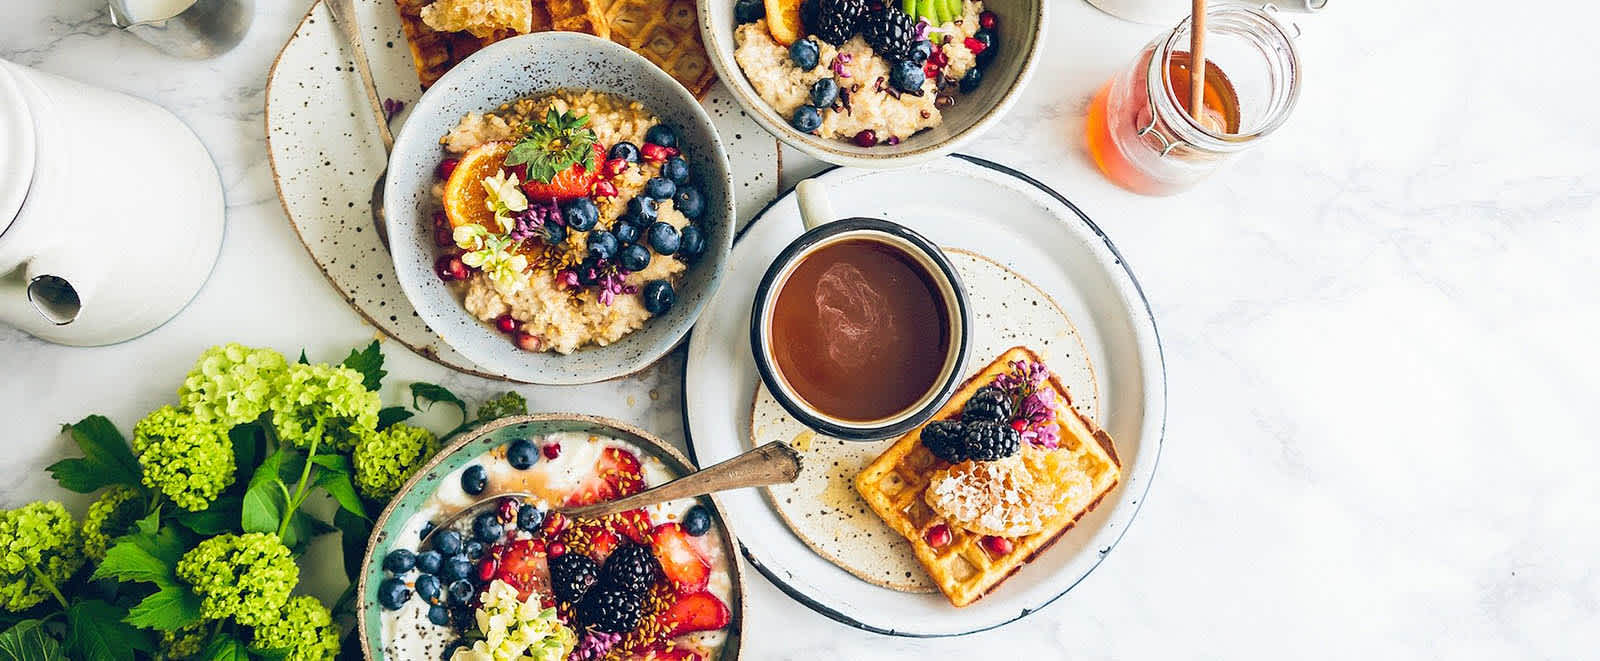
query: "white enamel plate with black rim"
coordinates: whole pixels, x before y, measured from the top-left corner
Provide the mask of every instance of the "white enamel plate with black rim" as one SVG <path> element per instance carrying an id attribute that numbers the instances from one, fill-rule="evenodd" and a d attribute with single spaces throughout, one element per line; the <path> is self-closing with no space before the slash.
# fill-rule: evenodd
<path id="1" fill-rule="evenodd" d="M 907 225 L 943 246 L 966 249 L 999 261 L 1036 285 L 1060 306 L 1082 335 L 1101 398 L 1098 424 L 1111 434 L 1123 465 L 1123 480 L 1094 511 L 987 596 L 966 608 L 953 608 L 942 595 L 901 592 L 864 582 L 818 555 L 791 532 L 758 489 L 725 493 L 720 500 L 751 564 L 785 593 L 820 613 L 848 625 L 883 634 L 916 637 L 958 636 L 994 628 L 1018 620 L 1063 596 L 1101 562 L 1129 527 L 1152 479 L 1162 443 L 1166 391 L 1163 359 L 1154 320 L 1138 283 L 1109 238 L 1065 197 L 1023 174 L 981 159 L 955 155 L 899 170 L 834 169 L 817 177 L 826 185 L 836 215 L 885 218 Z M 757 285 L 774 257 L 803 230 L 793 193 L 776 200 L 737 238 L 721 288 L 705 310 L 691 335 L 684 385 L 685 425 L 697 463 L 707 466 L 748 450 L 752 394 L 759 380 L 748 343 L 750 308 Z M 982 368 L 993 356 L 973 356 L 971 370 Z"/>

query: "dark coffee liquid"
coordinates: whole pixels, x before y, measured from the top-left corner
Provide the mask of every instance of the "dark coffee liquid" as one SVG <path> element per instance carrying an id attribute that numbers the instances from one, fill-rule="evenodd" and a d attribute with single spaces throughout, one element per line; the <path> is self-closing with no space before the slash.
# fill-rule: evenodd
<path id="1" fill-rule="evenodd" d="M 897 247 L 869 239 L 849 239 L 820 248 L 801 260 L 778 293 L 771 319 L 771 351 L 780 375 L 805 402 L 829 416 L 848 421 L 869 421 L 887 418 L 910 408 L 934 387 L 945 363 L 950 341 L 950 323 L 937 286 L 925 269 Z"/>

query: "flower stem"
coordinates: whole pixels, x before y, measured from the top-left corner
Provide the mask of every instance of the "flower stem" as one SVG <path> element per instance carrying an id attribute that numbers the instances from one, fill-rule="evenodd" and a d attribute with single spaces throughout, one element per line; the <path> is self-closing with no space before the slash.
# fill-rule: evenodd
<path id="1" fill-rule="evenodd" d="M 40 584 L 44 585 L 62 607 L 64 610 L 70 607 L 67 600 L 52 580 L 42 572 L 35 565 L 29 564 L 28 568 L 34 575 Z"/>
<path id="2" fill-rule="evenodd" d="M 295 512 L 303 502 L 309 489 L 308 483 L 313 464 L 312 460 L 315 456 L 322 436 L 317 436 L 312 439 L 299 480 L 294 491 L 294 496 L 286 504 L 286 508 L 277 534 L 280 539 L 285 535 Z"/>

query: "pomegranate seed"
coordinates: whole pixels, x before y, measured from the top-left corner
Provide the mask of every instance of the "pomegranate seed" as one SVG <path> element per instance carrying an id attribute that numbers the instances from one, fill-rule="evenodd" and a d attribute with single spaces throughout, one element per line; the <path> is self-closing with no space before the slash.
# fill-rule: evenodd
<path id="1" fill-rule="evenodd" d="M 1011 552 L 1013 548 L 1012 542 L 1008 539 L 1002 537 L 992 536 L 985 536 L 981 541 L 982 546 L 992 555 L 1000 556 Z"/>
<path id="2" fill-rule="evenodd" d="M 566 528 L 567 524 L 566 517 L 558 512 L 555 512 L 548 515 L 545 520 L 543 526 L 543 532 L 545 537 L 552 537 L 559 534 Z"/>
<path id="3" fill-rule="evenodd" d="M 436 273 L 443 281 L 457 281 L 467 279 L 470 275 L 468 268 L 458 256 L 446 255 L 441 257 L 436 261 L 435 268 Z"/>
<path id="4" fill-rule="evenodd" d="M 931 79 L 937 79 L 941 69 L 930 60 L 924 63 L 923 68 L 925 76 Z"/>
<path id="5" fill-rule="evenodd" d="M 963 44 L 974 54 L 981 54 L 987 47 L 983 42 L 972 37 L 964 38 Z"/>
<path id="6" fill-rule="evenodd" d="M 559 443 L 549 443 L 542 447 L 542 453 L 545 458 L 553 460 L 559 457 L 561 450 Z"/>
<path id="7" fill-rule="evenodd" d="M 1020 433 L 1026 429 L 1026 421 L 1019 419 L 1015 419 L 1010 424 L 1011 428 Z"/>
<path id="8" fill-rule="evenodd" d="M 437 227 L 434 231 L 434 239 L 437 246 L 442 247 L 448 247 L 454 245 L 453 232 L 449 227 Z"/>
<path id="9" fill-rule="evenodd" d="M 542 338 L 534 334 L 518 330 L 513 335 L 513 339 L 516 346 L 520 349 L 531 352 L 538 352 L 543 350 L 544 346 Z"/>
<path id="10" fill-rule="evenodd" d="M 941 49 L 935 49 L 930 55 L 928 62 L 942 68 L 948 64 L 948 55 Z"/>
<path id="11" fill-rule="evenodd" d="M 602 171 L 607 177 L 614 177 L 620 174 L 627 168 L 628 164 L 626 160 L 619 158 L 607 160 L 604 164 Z"/>
<path id="12" fill-rule="evenodd" d="M 925 535 L 925 540 L 932 548 L 942 548 L 950 543 L 952 538 L 950 529 L 944 524 L 937 524 L 929 528 Z"/>
<path id="13" fill-rule="evenodd" d="M 646 143 L 641 148 L 641 153 L 646 160 L 653 162 L 663 162 L 675 154 L 676 150 L 651 143 Z"/>
<path id="14" fill-rule="evenodd" d="M 497 558 L 501 558 L 507 546 L 503 543 L 497 543 L 490 545 L 487 552 L 493 557 Z"/>
<path id="15" fill-rule="evenodd" d="M 566 548 L 564 544 L 560 542 L 556 542 L 548 545 L 548 549 L 547 553 L 549 557 L 558 557 L 565 554 Z"/>
<path id="16" fill-rule="evenodd" d="M 498 563 L 493 557 L 487 557 L 480 562 L 477 568 L 477 577 L 481 583 L 488 583 L 495 575 L 498 568 Z"/>
<path id="17" fill-rule="evenodd" d="M 870 129 L 864 129 L 856 134 L 853 139 L 854 144 L 861 147 L 871 147 L 877 145 L 877 140 L 875 132 Z"/>
<path id="18" fill-rule="evenodd" d="M 521 324 L 509 314 L 506 314 L 496 318 L 495 322 L 497 329 L 503 333 L 511 334 L 517 331 Z"/>
<path id="19" fill-rule="evenodd" d="M 979 14 L 979 24 L 981 28 L 993 30 L 997 24 L 998 17 L 993 11 L 985 11 Z"/>
<path id="20" fill-rule="evenodd" d="M 544 540 L 540 539 L 536 539 L 532 541 L 530 546 L 535 553 L 545 553 L 547 548 Z"/>
<path id="21" fill-rule="evenodd" d="M 432 220 L 435 228 L 446 227 L 451 227 L 447 216 L 443 210 L 435 210 L 432 214 Z"/>
<path id="22" fill-rule="evenodd" d="M 598 181 L 592 187 L 591 192 L 594 197 L 614 197 L 619 194 L 614 184 L 608 181 Z"/>
<path id="23" fill-rule="evenodd" d="M 503 523 L 509 523 L 515 520 L 520 506 L 518 502 L 513 498 L 507 498 L 499 503 L 497 509 L 497 519 Z"/>
<path id="24" fill-rule="evenodd" d="M 440 162 L 436 168 L 436 175 L 438 179 L 444 180 L 449 178 L 459 164 L 459 159 L 449 158 Z"/>

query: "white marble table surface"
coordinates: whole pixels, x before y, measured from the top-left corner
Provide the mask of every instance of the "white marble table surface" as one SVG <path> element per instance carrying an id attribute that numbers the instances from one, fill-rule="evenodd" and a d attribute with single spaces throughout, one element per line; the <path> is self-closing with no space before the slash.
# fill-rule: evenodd
<path id="1" fill-rule="evenodd" d="M 1098 658 L 1593 658 L 1600 644 L 1600 452 L 1585 413 L 1599 406 L 1600 135 L 1591 40 L 1596 8 L 1527 12 L 1505 3 L 1335 2 L 1328 12 L 1302 20 L 1306 86 L 1296 115 L 1275 139 L 1202 186 L 1175 198 L 1137 198 L 1103 182 L 1083 155 L 1080 131 L 1090 94 L 1157 29 L 1113 20 L 1076 0 L 1053 0 L 1054 16 L 1042 66 L 1009 118 L 968 150 L 1026 171 L 1069 196 L 1111 235 L 1143 281 L 1165 342 L 1170 402 L 1164 457 L 1142 514 L 1110 559 L 1068 596 L 1020 624 L 958 640 L 916 641 L 862 634 L 812 613 L 751 574 L 748 630 L 750 659 Z M 62 349 L 0 327 L 0 505 L 62 495 L 40 469 L 69 450 L 56 426 L 92 412 L 106 413 L 124 428 L 173 396 L 179 377 L 203 347 L 234 340 L 332 360 L 374 334 L 324 280 L 291 232 L 273 190 L 263 144 L 263 80 L 269 63 L 306 6 L 306 0 L 258 0 L 258 17 L 243 47 L 213 62 L 175 61 L 106 26 L 104 0 L 2 0 L 0 57 L 158 101 L 192 124 L 215 156 L 227 189 L 228 227 L 221 262 L 194 304 L 174 322 L 139 340 L 100 349 Z M 679 354 L 632 380 L 577 388 L 521 388 L 538 409 L 587 411 L 627 419 L 681 441 Z M 404 381 L 431 380 L 477 395 L 503 386 L 448 371 L 389 343 L 390 400 Z M 790 177 L 815 167 L 790 153 Z"/>

